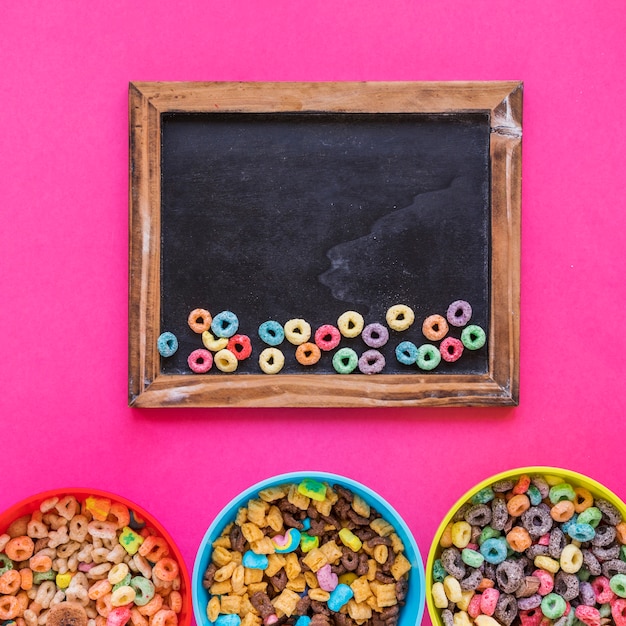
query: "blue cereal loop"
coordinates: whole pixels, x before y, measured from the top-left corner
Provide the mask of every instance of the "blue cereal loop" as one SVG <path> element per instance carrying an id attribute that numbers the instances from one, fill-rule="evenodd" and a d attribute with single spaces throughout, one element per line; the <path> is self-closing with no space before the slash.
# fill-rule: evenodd
<path id="1" fill-rule="evenodd" d="M 471 504 L 485 504 L 493 500 L 495 496 L 493 489 L 489 485 L 479 491 L 471 497 Z"/>
<path id="2" fill-rule="evenodd" d="M 273 320 L 269 320 L 259 325 L 258 334 L 261 340 L 266 344 L 274 347 L 280 345 L 283 341 L 285 336 L 284 334 L 284 330 L 281 324 Z"/>
<path id="3" fill-rule="evenodd" d="M 177 338 L 172 332 L 166 331 L 159 336 L 157 340 L 157 347 L 160 355 L 165 358 L 172 356 L 176 352 L 178 348 L 178 342 Z"/>
<path id="4" fill-rule="evenodd" d="M 591 541 L 595 536 L 595 529 L 591 525 L 582 523 L 576 523 L 567 528 L 567 533 L 573 540 L 583 542 Z"/>
<path id="5" fill-rule="evenodd" d="M 508 548 L 508 544 L 504 538 L 490 538 L 483 542 L 483 543 L 480 547 L 480 552 L 488 563 L 494 564 L 498 564 L 502 562 L 507 558 Z"/>
<path id="6" fill-rule="evenodd" d="M 418 352 L 416 346 L 413 342 L 407 341 L 403 341 L 396 346 L 395 351 L 396 357 L 398 361 L 402 364 L 407 365 L 413 365 L 416 361 Z"/>
<path id="7" fill-rule="evenodd" d="M 222 311 L 213 318 L 211 325 L 211 329 L 216 337 L 224 337 L 228 338 L 233 336 L 237 332 L 239 325 L 239 321 L 236 315 L 230 311 Z"/>
<path id="8" fill-rule="evenodd" d="M 542 499 L 541 493 L 537 487 L 533 484 L 530 484 L 525 494 L 529 497 L 530 502 L 532 506 L 537 506 L 541 503 Z"/>
<path id="9" fill-rule="evenodd" d="M 220 614 L 217 618 L 214 623 L 217 626 L 239 626 L 241 623 L 241 619 L 239 615 L 233 614 Z"/>

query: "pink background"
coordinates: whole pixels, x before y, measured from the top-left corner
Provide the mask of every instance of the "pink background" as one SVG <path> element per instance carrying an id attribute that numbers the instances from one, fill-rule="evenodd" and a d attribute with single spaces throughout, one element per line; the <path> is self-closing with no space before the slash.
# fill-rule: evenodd
<path id="1" fill-rule="evenodd" d="M 214 515 L 240 490 L 275 473 L 311 468 L 344 474 L 379 491 L 402 514 L 415 535 L 424 560 L 437 525 L 453 502 L 474 484 L 496 472 L 534 463 L 561 466 L 592 476 L 626 499 L 624 396 L 626 207 L 624 203 L 626 10 L 623 0 L 440 1 L 396 0 L 250 0 L 186 2 L 29 0 L 4 4 L 0 24 L 0 67 L 2 71 L 0 177 L 2 224 L 0 231 L 0 360 L 2 439 L 0 459 L 0 511 L 30 493 L 75 484 L 121 493 L 153 513 L 175 537 L 191 570 L 197 546 Z M 141 410 L 127 408 L 128 134 L 127 88 L 129 80 L 500 80 L 525 82 L 522 235 L 521 402 L 519 408 L 323 410 L 319 409 Z"/>

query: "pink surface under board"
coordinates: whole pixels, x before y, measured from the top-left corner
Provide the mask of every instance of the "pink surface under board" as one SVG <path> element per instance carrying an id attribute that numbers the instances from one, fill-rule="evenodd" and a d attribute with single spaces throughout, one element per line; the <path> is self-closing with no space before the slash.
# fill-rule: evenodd
<path id="1" fill-rule="evenodd" d="M 166 3 L 139 1 L 52 2 L 4 3 L 0 25 L 0 180 L 2 225 L 0 232 L 1 424 L 0 511 L 30 494 L 65 485 L 90 486 L 124 495 L 154 514 L 177 540 L 189 570 L 205 530 L 219 510 L 240 490 L 273 474 L 309 468 L 343 474 L 375 489 L 405 517 L 424 558 L 441 517 L 462 493 L 491 474 L 523 465 L 557 465 L 589 475 L 626 499 L 624 395 L 626 207 L 624 201 L 625 126 L 626 9 L 622 1 L 527 2 L 374 0 L 297 0 Z M 520 407 L 505 409 L 304 409 L 135 410 L 127 408 L 128 152 L 128 82 L 132 80 L 316 81 L 363 80 L 524 80 L 524 108 L 522 238 L 521 383 Z"/>

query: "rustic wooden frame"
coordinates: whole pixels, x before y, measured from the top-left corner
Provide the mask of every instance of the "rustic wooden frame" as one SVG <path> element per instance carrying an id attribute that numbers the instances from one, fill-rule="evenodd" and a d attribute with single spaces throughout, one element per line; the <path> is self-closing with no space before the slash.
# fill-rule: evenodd
<path id="1" fill-rule="evenodd" d="M 459 406 L 516 405 L 519 400 L 519 324 L 522 104 L 522 82 L 359 82 L 323 83 L 197 83 L 133 82 L 129 88 L 130 124 L 129 373 L 129 405 L 138 407 L 283 406 Z M 424 375 L 417 373 L 373 376 L 353 375 L 248 374 L 239 376 L 162 375 L 156 341 L 160 331 L 160 184 L 161 114 L 176 112 L 295 112 L 435 113 L 488 112 L 490 121 L 491 203 L 491 300 L 488 371 L 485 375 Z"/>

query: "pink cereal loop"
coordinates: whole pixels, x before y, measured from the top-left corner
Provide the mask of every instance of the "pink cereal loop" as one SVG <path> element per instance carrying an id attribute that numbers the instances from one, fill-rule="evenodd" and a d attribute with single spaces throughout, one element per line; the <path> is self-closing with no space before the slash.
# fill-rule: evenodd
<path id="1" fill-rule="evenodd" d="M 604 604 L 610 602 L 616 598 L 615 594 L 610 587 L 610 580 L 604 576 L 597 576 L 591 583 L 592 588 L 596 596 L 596 601 L 600 604 Z"/>
<path id="2" fill-rule="evenodd" d="M 584 605 L 580 605 L 576 607 L 575 614 L 576 618 L 583 622 L 588 626 L 601 626 L 601 617 L 598 609 L 594 607 Z"/>
<path id="3" fill-rule="evenodd" d="M 467 613 L 474 619 L 481 614 L 481 610 L 480 606 L 481 602 L 481 594 L 476 593 L 472 597 L 470 601 L 467 609 Z"/>
<path id="4" fill-rule="evenodd" d="M 539 626 L 543 618 L 543 614 L 539 608 L 534 609 L 519 611 L 519 615 L 521 622 L 522 626 Z"/>
<path id="5" fill-rule="evenodd" d="M 176 614 L 173 610 L 169 609 L 161 609 L 155 614 L 150 622 L 151 626 L 177 626 L 178 622 L 178 618 Z"/>
<path id="6" fill-rule="evenodd" d="M 539 578 L 540 582 L 539 588 L 537 592 L 541 595 L 544 596 L 552 592 L 554 585 L 554 579 L 552 574 L 542 569 L 536 569 L 532 574 L 532 576 Z"/>
<path id="7" fill-rule="evenodd" d="M 481 598 L 480 607 L 481 612 L 486 615 L 492 616 L 495 610 L 499 597 L 500 593 L 497 589 L 493 588 L 488 588 L 483 591 Z"/>
<path id="8" fill-rule="evenodd" d="M 626 599 L 620 598 L 616 598 L 611 604 L 611 614 L 615 622 L 616 626 L 626 626 Z"/>

